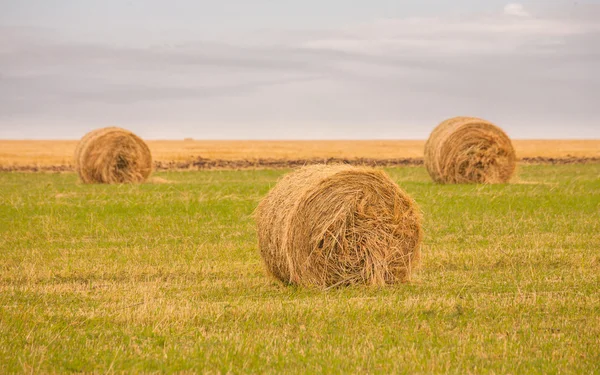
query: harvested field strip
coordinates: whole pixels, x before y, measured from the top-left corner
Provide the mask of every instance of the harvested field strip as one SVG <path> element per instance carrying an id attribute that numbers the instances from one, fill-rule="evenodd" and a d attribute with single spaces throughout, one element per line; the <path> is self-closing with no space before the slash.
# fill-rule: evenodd
<path id="1" fill-rule="evenodd" d="M 164 163 L 179 162 L 190 163 L 199 159 L 232 161 L 253 160 L 302 160 L 338 158 L 343 159 L 374 159 L 381 160 L 404 159 L 423 159 L 425 140 L 351 141 L 155 141 L 145 139 L 155 161 Z M 36 141 L 0 140 L 0 167 L 23 166 L 55 166 L 72 165 L 74 152 L 78 141 Z M 512 140 L 518 158 L 600 158 L 600 140 Z"/>

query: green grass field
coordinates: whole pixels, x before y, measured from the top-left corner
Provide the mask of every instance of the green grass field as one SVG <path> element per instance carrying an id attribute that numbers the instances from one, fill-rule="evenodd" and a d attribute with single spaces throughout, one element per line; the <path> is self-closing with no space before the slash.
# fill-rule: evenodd
<path id="1" fill-rule="evenodd" d="M 258 252 L 252 211 L 284 171 L 224 171 L 160 173 L 156 175 L 173 183 L 116 186 L 80 185 L 75 174 L 0 174 L 0 372 L 167 372 L 186 371 L 220 373 L 515 373 L 600 373 L 600 164 L 562 166 L 521 166 L 515 184 L 492 186 L 440 186 L 432 183 L 423 167 L 388 169 L 389 174 L 417 201 L 424 215 L 425 236 L 422 266 L 411 283 L 382 289 L 359 287 L 323 291 L 286 287 L 267 277 Z"/>

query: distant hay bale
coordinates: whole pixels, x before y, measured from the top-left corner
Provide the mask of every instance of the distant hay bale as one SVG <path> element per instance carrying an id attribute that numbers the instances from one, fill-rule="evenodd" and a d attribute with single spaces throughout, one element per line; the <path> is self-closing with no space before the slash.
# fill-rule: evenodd
<path id="1" fill-rule="evenodd" d="M 508 182 L 514 173 L 516 165 L 516 155 L 510 139 L 503 130 L 486 120 L 470 117 L 456 117 L 443 122 L 434 129 L 425 145 L 425 165 L 432 179 L 439 183 L 485 183 L 490 184 Z"/>
<path id="2" fill-rule="evenodd" d="M 255 214 L 257 223 L 260 251 L 268 271 L 274 276 L 285 283 L 324 288 L 342 285 L 364 284 L 381 286 L 409 280 L 413 268 L 419 260 L 422 235 L 420 213 L 414 201 L 393 182 L 383 171 L 342 165 L 315 165 L 302 168 L 283 177 L 260 203 Z"/>
<path id="3" fill-rule="evenodd" d="M 84 183 L 137 183 L 145 181 L 152 172 L 152 159 L 150 150 L 143 140 L 129 131 L 115 127 L 109 127 L 91 131 L 82 138 L 75 150 L 75 169 Z"/>

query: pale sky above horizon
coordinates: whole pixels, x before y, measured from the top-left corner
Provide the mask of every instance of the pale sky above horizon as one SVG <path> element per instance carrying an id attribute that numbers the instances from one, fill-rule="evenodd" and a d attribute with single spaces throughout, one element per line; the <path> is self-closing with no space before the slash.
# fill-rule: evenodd
<path id="1" fill-rule="evenodd" d="M 400 139 L 425 139 L 440 121 L 457 115 L 480 116 L 498 124 L 513 138 L 540 138 L 600 139 L 600 0 L 575 1 L 425 0 L 401 1 L 387 0 L 356 1 L 348 0 L 222 0 L 217 2 L 200 0 L 54 0 L 0 0 L 0 139 L 78 139 L 91 129 L 106 126 L 122 126 L 147 139 Z"/>

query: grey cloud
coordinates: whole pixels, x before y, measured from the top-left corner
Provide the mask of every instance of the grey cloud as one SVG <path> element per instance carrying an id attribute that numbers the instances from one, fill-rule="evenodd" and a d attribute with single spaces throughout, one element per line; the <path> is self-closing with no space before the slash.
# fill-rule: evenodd
<path id="1" fill-rule="evenodd" d="M 79 99 L 106 103 L 121 104 L 128 104 L 139 101 L 173 100 L 182 99 L 193 99 L 210 98 L 224 96 L 244 96 L 258 89 L 267 87 L 317 79 L 308 77 L 309 78 L 288 79 L 284 79 L 269 81 L 260 81 L 243 84 L 213 87 L 177 87 L 134 85 L 114 85 L 105 87 L 101 90 L 91 91 L 79 91 L 68 96 L 72 99 Z"/>
<path id="2" fill-rule="evenodd" d="M 147 129 L 149 135 L 167 137 L 167 133 L 224 138 L 234 135 L 258 138 L 287 137 L 368 137 L 426 137 L 431 125 L 447 116 L 470 114 L 508 123 L 508 131 L 516 137 L 549 136 L 541 130 L 545 125 L 555 136 L 577 136 L 576 131 L 563 125 L 568 121 L 575 122 L 582 135 L 600 134 L 595 120 L 600 114 L 594 100 L 600 88 L 600 78 L 595 67 L 600 66 L 600 28 L 591 19 L 556 16 L 538 17 L 511 17 L 500 15 L 469 16 L 456 19 L 429 18 L 421 19 L 387 20 L 336 30 L 246 37 L 242 34 L 235 42 L 171 43 L 167 46 L 118 46 L 107 44 L 68 43 L 49 36 L 37 37 L 30 31 L 24 34 L 14 30 L 0 38 L 0 138 L 3 133 L 2 124 L 18 122 L 32 124 L 49 117 L 63 121 L 98 123 L 105 121 L 158 125 L 168 121 L 170 129 Z M 206 129 L 207 123 L 223 125 Z"/>

